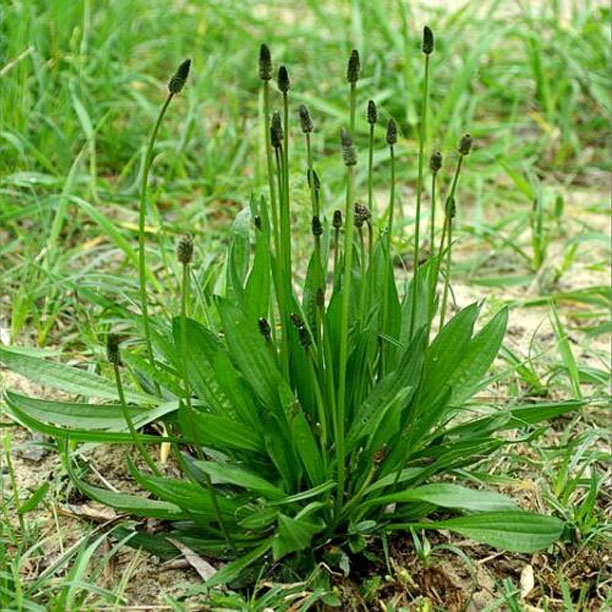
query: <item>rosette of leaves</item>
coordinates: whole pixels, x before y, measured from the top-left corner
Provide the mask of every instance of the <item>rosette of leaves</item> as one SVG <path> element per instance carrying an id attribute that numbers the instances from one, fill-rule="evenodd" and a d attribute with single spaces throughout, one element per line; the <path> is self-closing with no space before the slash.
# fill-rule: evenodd
<path id="1" fill-rule="evenodd" d="M 70 478 L 82 493 L 129 516 L 130 543 L 169 557 L 177 552 L 170 540 L 179 541 L 200 554 L 229 562 L 208 581 L 211 585 L 236 580 L 245 570 L 280 561 L 305 574 L 332 544 L 357 553 L 380 535 L 442 528 L 507 551 L 531 552 L 549 546 L 561 535 L 563 524 L 556 518 L 521 510 L 512 499 L 479 484 L 478 463 L 510 442 L 503 434 L 512 429 L 523 429 L 578 407 L 574 402 L 503 406 L 503 411 L 480 405 L 473 417 L 466 403 L 486 385 L 488 372 L 503 342 L 508 312 L 503 308 L 483 324 L 479 319 L 483 305 L 474 303 L 459 311 L 434 334 L 432 328 L 442 247 L 423 264 L 416 279 L 398 279 L 393 270 L 392 244 L 385 235 L 365 249 L 353 229 L 354 199 L 348 197 L 342 245 L 340 228 L 325 220 L 314 244 L 303 287 L 296 287 L 289 263 L 290 201 L 287 138 L 276 144 L 277 161 L 268 153 L 270 197 L 252 198 L 230 229 L 223 293 L 204 300 L 185 300 L 185 291 L 196 297 L 208 289 L 189 286 L 187 265 L 198 266 L 197 249 L 184 259 L 182 311 L 168 324 L 154 316 L 148 319 L 152 353 L 122 349 L 113 366 L 126 380 L 120 399 L 112 379 L 47 360 L 15 347 L 0 347 L 0 360 L 10 368 L 45 384 L 98 402 L 55 402 L 6 392 L 8 412 L 18 423 L 56 438 Z M 139 460 L 128 459 L 127 469 L 142 493 L 121 492 L 93 483 L 79 457 L 92 443 L 135 447 L 134 433 L 153 458 L 164 444 L 181 476 L 168 476 L 160 462 L 156 470 Z M 314 215 L 324 217 L 318 198 L 321 179 L 310 182 Z M 149 535 L 136 518 L 157 518 L 164 527 Z M 347 170 L 349 195 L 355 190 L 352 172 L 359 153 L 351 149 Z M 262 78 L 269 122 L 269 78 Z M 354 99 L 358 73 L 352 74 L 350 100 Z M 126 320 L 137 321 L 141 316 L 124 309 Z M 309 147 L 309 176 L 316 176 Z M 343 146 L 346 150 L 351 136 L 344 131 Z M 291 103 L 285 90 L 282 105 Z"/>

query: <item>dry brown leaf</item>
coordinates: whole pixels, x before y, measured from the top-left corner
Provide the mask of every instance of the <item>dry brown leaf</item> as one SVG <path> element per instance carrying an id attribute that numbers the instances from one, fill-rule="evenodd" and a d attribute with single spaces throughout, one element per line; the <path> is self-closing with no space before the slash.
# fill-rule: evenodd
<path id="1" fill-rule="evenodd" d="M 521 598 L 524 600 L 534 587 L 535 583 L 534 578 L 534 572 L 533 567 L 528 563 L 521 572 L 520 579 Z"/>
<path id="2" fill-rule="evenodd" d="M 102 507 L 95 507 L 89 504 L 73 505 L 68 504 L 59 507 L 60 514 L 101 523 L 111 522 L 116 520 L 122 516 L 110 508 Z"/>
<path id="3" fill-rule="evenodd" d="M 184 544 L 172 538 L 167 538 L 167 540 L 173 544 L 184 556 L 189 563 L 205 581 L 211 578 L 217 571 L 213 566 Z"/>

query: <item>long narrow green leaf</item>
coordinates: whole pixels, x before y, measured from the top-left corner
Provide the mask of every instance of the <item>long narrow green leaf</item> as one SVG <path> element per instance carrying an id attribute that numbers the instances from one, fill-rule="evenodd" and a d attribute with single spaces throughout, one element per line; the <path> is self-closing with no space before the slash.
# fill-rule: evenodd
<path id="1" fill-rule="evenodd" d="M 0 346 L 0 359 L 7 367 L 40 384 L 46 385 L 70 393 L 103 399 L 118 400 L 116 385 L 109 380 L 102 377 L 77 368 L 26 355 L 11 347 Z M 125 393 L 127 401 L 149 404 L 156 404 L 160 402 L 158 398 L 142 392 L 126 389 Z"/>
<path id="2" fill-rule="evenodd" d="M 531 553 L 545 548 L 554 543 L 561 535 L 563 528 L 563 523 L 555 517 L 541 515 L 525 511 L 510 511 L 477 514 L 440 521 L 417 523 L 393 524 L 388 526 L 388 530 L 427 529 L 449 529 L 465 536 L 503 550 L 520 553 Z"/>

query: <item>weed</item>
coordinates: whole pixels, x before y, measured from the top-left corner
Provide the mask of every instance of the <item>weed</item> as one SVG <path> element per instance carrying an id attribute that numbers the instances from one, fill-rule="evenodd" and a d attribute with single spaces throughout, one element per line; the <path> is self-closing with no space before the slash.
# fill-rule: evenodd
<path id="1" fill-rule="evenodd" d="M 63 404 L 6 393 L 10 414 L 19 422 L 57 437 L 72 481 L 86 495 L 130 514 L 167 521 L 173 537 L 199 552 L 231 561 L 208 581 L 209 586 L 233 581 L 245 572 L 282 560 L 300 574 L 310 570 L 329 544 L 360 549 L 374 536 L 416 530 L 447 529 L 503 549 L 527 552 L 547 547 L 561 535 L 563 524 L 558 519 L 520 510 L 512 500 L 495 492 L 467 487 L 452 481 L 504 443 L 497 433 L 547 418 L 551 407 L 508 407 L 503 423 L 495 414 L 462 423 L 461 407 L 486 382 L 485 377 L 501 345 L 508 317 L 505 307 L 475 333 L 481 305 L 474 303 L 446 321 L 455 199 L 463 160 L 471 150 L 472 140 L 467 134 L 460 140 L 458 161 L 445 205 L 445 222 L 438 251 L 421 268 L 415 258 L 414 276 L 403 291 L 397 287 L 392 253 L 397 125 L 390 118 L 386 138 L 392 164 L 387 229 L 366 252 L 360 229 L 375 211 L 354 205 L 358 191 L 355 172 L 360 159 L 354 142 L 357 90 L 361 69 L 359 54 L 353 50 L 348 63 L 349 107 L 339 142 L 345 168 L 344 215 L 337 210 L 333 217 L 333 276 L 328 288 L 330 230 L 327 222 L 312 225 L 316 238 L 302 292 L 294 285 L 291 214 L 289 91 L 293 91 L 286 66 L 277 71 L 283 113 L 271 112 L 268 87 L 272 67 L 268 49 L 261 46 L 259 71 L 269 132 L 266 136 L 269 197 L 253 198 L 232 225 L 226 262 L 225 296 L 216 295 L 211 313 L 203 302 L 199 311 L 188 313 L 193 246 L 191 238 L 180 241 L 177 255 L 182 268 L 181 313 L 169 323 L 141 308 L 148 363 L 127 351 L 121 359 L 115 337 L 111 336 L 109 357 L 115 373 L 120 405 Z M 149 472 L 128 460 L 130 475 L 154 497 L 109 491 L 84 480 L 75 469 L 76 457 L 68 452 L 72 444 L 83 440 L 135 444 Z M 11 347 L 0 347 L 0 356 L 7 366 L 79 395 L 116 400 L 116 390 L 104 377 L 40 359 Z M 170 443 L 183 479 L 165 477 L 144 446 Z M 146 301 L 146 277 L 143 272 L 146 171 L 141 186 L 139 279 L 141 299 Z M 430 339 L 438 275 L 442 258 L 446 257 L 440 330 Z M 172 547 L 164 537 L 135 532 L 129 542 L 166 554 Z M 185 81 L 185 63 L 170 82 L 170 93 L 153 130 L 145 170 L 166 105 Z M 124 389 L 118 367 L 122 360 L 129 364 L 142 389 Z M 313 206 L 320 186 L 307 138 L 308 175 Z M 300 124 L 307 137 L 314 126 L 309 112 L 300 109 Z M 167 436 L 136 431 L 161 420 Z M 425 127 L 423 114 L 418 179 L 421 187 Z M 426 63 L 433 44 L 430 30 L 422 40 Z M 434 178 L 440 168 L 436 157 L 432 166 Z M 314 207 L 313 220 L 325 212 Z M 438 518 L 438 509 L 454 515 Z M 252 241 L 249 217 L 255 220 Z M 568 405 L 554 406 L 562 414 Z M 377 143 L 370 136 L 370 152 Z"/>

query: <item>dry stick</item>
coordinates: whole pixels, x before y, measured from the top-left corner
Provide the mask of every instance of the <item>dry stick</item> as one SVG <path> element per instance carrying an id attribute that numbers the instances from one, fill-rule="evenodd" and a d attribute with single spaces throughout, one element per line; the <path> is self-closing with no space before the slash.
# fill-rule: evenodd
<path id="1" fill-rule="evenodd" d="M 421 201 L 423 177 L 424 153 L 424 144 L 426 137 L 428 96 L 429 80 L 429 56 L 433 49 L 433 35 L 427 26 L 424 31 L 423 44 L 423 50 L 425 54 L 425 70 L 423 100 L 423 111 L 419 133 L 419 149 L 416 208 L 413 266 L 413 285 L 410 324 L 409 330 L 410 338 L 413 335 L 416 315 L 417 300 L 417 296 L 419 285 L 419 258 L 420 236 Z"/>
<path id="2" fill-rule="evenodd" d="M 145 225 L 146 209 L 146 198 L 148 178 L 152 160 L 154 144 L 163 118 L 173 97 L 183 89 L 189 73 L 191 61 L 189 59 L 182 62 L 168 84 L 169 93 L 161 109 L 150 138 L 145 157 L 140 191 L 139 212 L 139 284 L 140 302 L 143 321 L 143 328 L 148 358 L 154 371 L 156 370 L 152 345 L 148 314 L 148 305 L 146 285 Z M 159 384 L 155 381 L 155 386 L 158 396 L 160 393 Z"/>
<path id="3" fill-rule="evenodd" d="M 196 453 L 199 459 L 203 461 L 205 458 L 197 438 L 194 410 L 191 400 L 191 391 L 188 372 L 187 335 L 187 298 L 189 290 L 189 267 L 193 254 L 193 242 L 190 236 L 186 236 L 181 239 L 177 248 L 178 259 L 182 266 L 181 316 L 181 349 L 186 411 L 190 429 L 194 437 L 194 442 Z M 209 493 L 217 521 L 228 544 L 234 553 L 238 552 L 222 517 L 216 494 L 209 474 L 204 471 L 204 477 L 207 489 Z"/>

